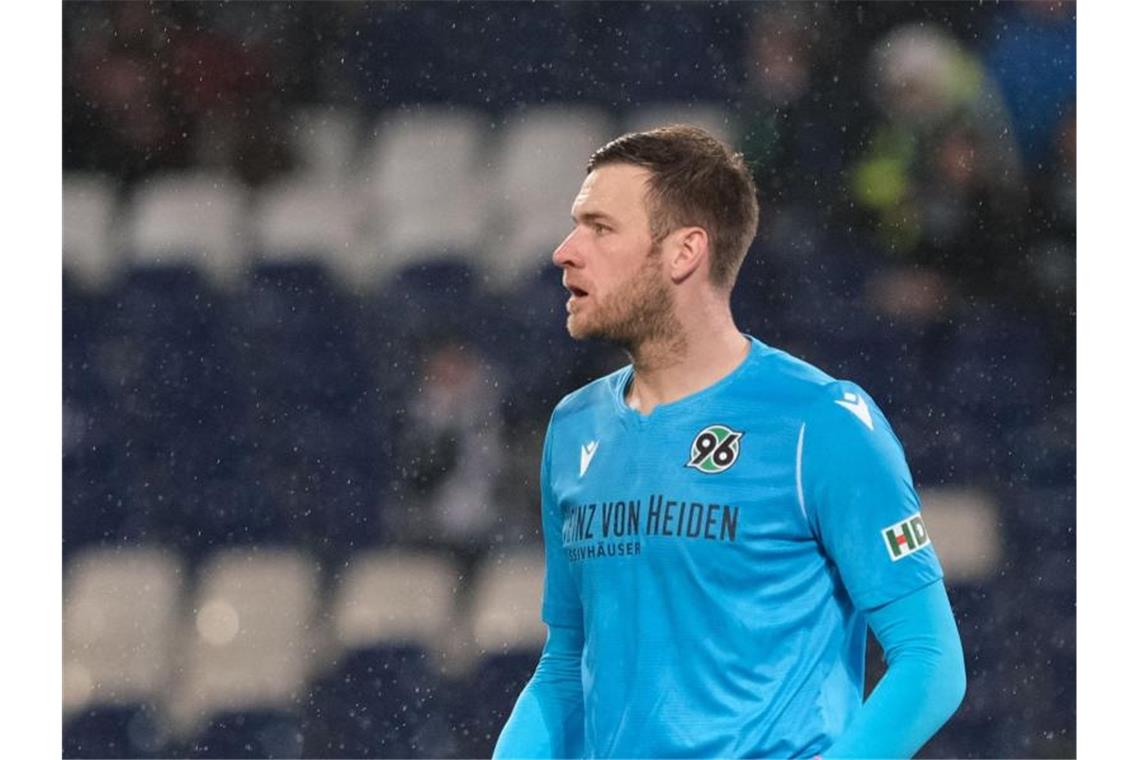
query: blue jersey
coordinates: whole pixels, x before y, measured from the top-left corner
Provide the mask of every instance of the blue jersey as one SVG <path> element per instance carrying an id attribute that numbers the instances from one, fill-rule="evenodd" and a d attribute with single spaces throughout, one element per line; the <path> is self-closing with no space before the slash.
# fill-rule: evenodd
<path id="1" fill-rule="evenodd" d="M 567 396 L 555 409 L 546 437 L 542 470 L 542 513 L 547 566 L 542 615 L 547 624 L 580 627 L 587 757 L 789 757 L 814 755 L 834 742 L 863 701 L 867 610 L 886 604 L 943 577 L 919 513 L 919 505 L 900 445 L 880 410 L 858 385 L 835 380 L 810 365 L 753 339 L 744 363 L 713 386 L 642 415 L 623 401 L 633 370 L 628 366 Z"/>

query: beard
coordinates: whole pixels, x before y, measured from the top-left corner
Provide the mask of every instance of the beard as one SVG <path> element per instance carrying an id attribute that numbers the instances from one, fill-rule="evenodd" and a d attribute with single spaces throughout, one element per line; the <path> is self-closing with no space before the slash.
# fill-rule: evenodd
<path id="1" fill-rule="evenodd" d="M 680 334 L 680 326 L 674 314 L 672 294 L 663 271 L 660 245 L 655 244 L 641 268 L 628 280 L 603 299 L 594 304 L 590 315 L 571 315 L 567 322 L 567 329 L 573 339 L 580 340 L 594 338 L 611 342 L 631 353 L 644 343 L 675 340 Z"/>

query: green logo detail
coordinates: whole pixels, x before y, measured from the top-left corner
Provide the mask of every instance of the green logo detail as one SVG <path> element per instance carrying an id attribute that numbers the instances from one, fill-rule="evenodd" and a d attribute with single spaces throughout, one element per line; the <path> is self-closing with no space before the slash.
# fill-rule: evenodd
<path id="1" fill-rule="evenodd" d="M 715 424 L 707 427 L 698 433 L 691 444 L 690 459 L 686 465 L 707 474 L 718 474 L 730 468 L 738 459 L 740 452 L 740 442 L 744 434 L 721 424 Z"/>
<path id="2" fill-rule="evenodd" d="M 920 513 L 882 530 L 882 534 L 892 561 L 896 561 L 930 544 L 930 539 Z"/>

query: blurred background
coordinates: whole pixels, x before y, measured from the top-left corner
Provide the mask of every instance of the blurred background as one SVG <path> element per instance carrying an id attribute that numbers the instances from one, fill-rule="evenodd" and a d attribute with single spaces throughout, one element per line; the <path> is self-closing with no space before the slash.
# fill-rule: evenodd
<path id="1" fill-rule="evenodd" d="M 1066 3 L 462 3 L 71 3 L 63 4 L 63 745 L 65 757 L 486 757 L 543 644 L 537 468 L 547 416 L 561 395 L 626 362 L 613 348 L 571 342 L 564 332 L 564 293 L 548 256 L 569 229 L 568 211 L 591 151 L 621 133 L 680 121 L 703 125 L 745 154 L 761 191 L 761 228 L 733 296 L 741 329 L 869 389 L 900 435 L 943 563 L 967 655 L 969 694 L 956 716 L 922 752 L 925 757 L 1074 757 L 1075 744 L 1075 5 Z M 871 647 L 869 689 L 885 666 Z"/>

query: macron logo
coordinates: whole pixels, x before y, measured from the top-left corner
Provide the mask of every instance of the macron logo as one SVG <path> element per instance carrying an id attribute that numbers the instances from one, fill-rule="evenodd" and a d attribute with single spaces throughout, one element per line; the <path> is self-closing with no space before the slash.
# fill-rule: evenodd
<path id="1" fill-rule="evenodd" d="M 589 442 L 581 447 L 580 454 L 580 468 L 579 477 L 583 477 L 590 465 L 598 447 L 598 441 L 594 440 Z"/>
<path id="2" fill-rule="evenodd" d="M 868 406 L 866 400 L 862 397 L 852 392 L 846 392 L 843 399 L 834 402 L 855 415 L 870 430 L 874 430 L 871 414 Z"/>

